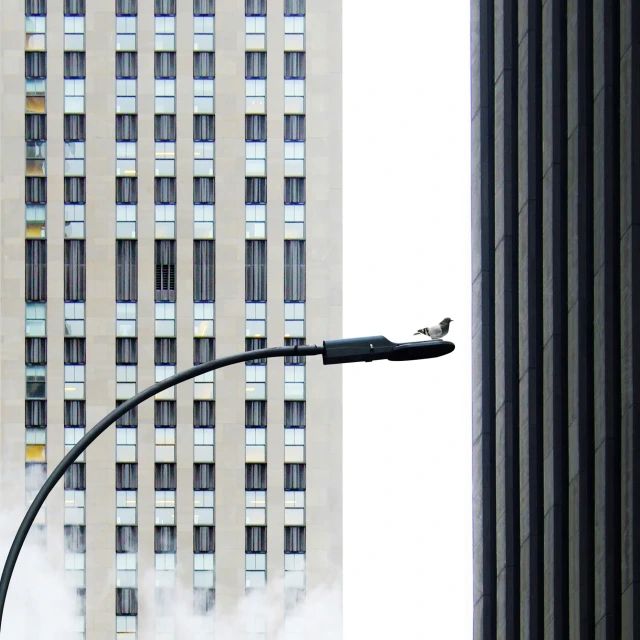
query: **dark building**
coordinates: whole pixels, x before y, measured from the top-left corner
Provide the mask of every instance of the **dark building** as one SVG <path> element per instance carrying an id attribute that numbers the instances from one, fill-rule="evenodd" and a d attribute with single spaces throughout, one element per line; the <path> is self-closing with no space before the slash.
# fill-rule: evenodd
<path id="1" fill-rule="evenodd" d="M 472 173 L 473 296 L 474 638 L 640 639 L 640 0 L 472 0 Z"/>

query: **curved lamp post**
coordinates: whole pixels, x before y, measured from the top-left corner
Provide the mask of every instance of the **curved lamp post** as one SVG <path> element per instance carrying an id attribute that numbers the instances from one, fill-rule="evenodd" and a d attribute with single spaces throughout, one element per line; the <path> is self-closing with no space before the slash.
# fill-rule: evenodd
<path id="1" fill-rule="evenodd" d="M 120 417 L 149 398 L 164 390 L 205 373 L 234 364 L 261 358 L 283 357 L 290 355 L 323 355 L 323 364 L 337 364 L 378 360 L 404 361 L 439 357 L 452 352 L 455 348 L 454 343 L 441 341 L 416 342 L 400 344 L 393 343 L 382 336 L 325 341 L 322 347 L 309 345 L 267 348 L 250 351 L 222 358 L 198 365 L 169 377 L 145 389 L 120 405 L 106 416 L 84 435 L 62 460 L 45 481 L 26 513 L 9 550 L 0 579 L 0 630 L 9 585 L 19 554 L 34 521 L 49 494 L 67 470 L 88 447 L 95 440 Z"/>

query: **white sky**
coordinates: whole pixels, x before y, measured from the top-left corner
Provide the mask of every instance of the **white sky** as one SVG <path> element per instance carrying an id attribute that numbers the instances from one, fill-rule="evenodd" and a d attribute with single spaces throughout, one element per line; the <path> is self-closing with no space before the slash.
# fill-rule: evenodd
<path id="1" fill-rule="evenodd" d="M 471 389 L 470 154 L 470 109 L 469 0 L 406 0 L 400 5 L 344 0 L 344 337 L 382 334 L 394 341 L 409 341 L 416 329 L 436 323 L 447 315 L 454 319 L 449 336 L 457 350 L 445 358 L 411 363 L 372 363 L 344 366 L 344 520 L 345 638 L 471 638 L 472 632 Z"/>

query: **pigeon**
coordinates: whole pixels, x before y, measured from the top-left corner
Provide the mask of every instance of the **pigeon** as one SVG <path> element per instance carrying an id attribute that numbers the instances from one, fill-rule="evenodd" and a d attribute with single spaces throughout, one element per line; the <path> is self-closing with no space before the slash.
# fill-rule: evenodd
<path id="1" fill-rule="evenodd" d="M 452 322 L 452 319 L 446 316 L 439 324 L 421 329 L 418 330 L 414 335 L 422 334 L 429 337 L 433 340 L 437 340 L 441 339 L 448 334 L 450 322 Z"/>

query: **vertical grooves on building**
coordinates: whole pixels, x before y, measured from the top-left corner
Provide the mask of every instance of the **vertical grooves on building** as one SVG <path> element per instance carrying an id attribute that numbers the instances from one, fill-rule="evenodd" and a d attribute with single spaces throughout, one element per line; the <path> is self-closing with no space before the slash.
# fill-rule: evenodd
<path id="1" fill-rule="evenodd" d="M 640 160 L 637 153 L 640 148 L 640 121 L 637 115 L 640 111 L 640 4 L 635 0 L 621 0 L 621 83 L 624 89 L 621 93 L 621 155 L 621 217 L 620 226 L 621 246 L 621 343 L 624 347 L 621 353 L 622 426 L 621 447 L 621 509 L 623 514 L 621 538 L 622 596 L 621 600 L 622 630 L 624 637 L 634 640 L 640 639 L 640 179 Z"/>
<path id="2" fill-rule="evenodd" d="M 495 594 L 496 568 L 495 471 L 495 371 L 494 254 L 494 95 L 494 35 L 493 28 L 494 0 L 472 0 L 472 57 L 473 91 L 472 137 L 477 143 L 472 156 L 474 180 L 472 186 L 473 215 L 472 224 L 472 242 L 479 255 L 473 262 L 473 301 L 475 324 L 473 328 L 473 351 L 480 368 L 473 376 L 474 402 L 473 457 L 474 477 L 478 477 L 473 496 L 476 519 L 474 523 L 474 583 L 478 590 L 474 594 L 474 637 L 488 640 L 495 638 L 496 618 L 496 599 Z"/>

